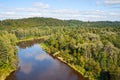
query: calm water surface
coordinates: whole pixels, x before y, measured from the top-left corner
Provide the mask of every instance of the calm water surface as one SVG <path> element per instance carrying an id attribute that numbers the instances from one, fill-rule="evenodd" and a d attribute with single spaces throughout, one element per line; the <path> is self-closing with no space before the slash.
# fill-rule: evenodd
<path id="1" fill-rule="evenodd" d="M 64 63 L 63 63 L 55 58 L 54 58 L 48 54 L 43 50 L 42 49 L 39 44 L 33 44 L 29 46 L 25 46 L 25 45 L 23 42 L 24 46 L 17 46 L 18 50 L 18 56 L 20 61 L 19 62 L 18 66 L 18 70 L 14 72 L 12 72 L 10 76 L 8 76 L 6 80 L 88 80 L 86 79 L 75 71 L 68 66 Z"/>

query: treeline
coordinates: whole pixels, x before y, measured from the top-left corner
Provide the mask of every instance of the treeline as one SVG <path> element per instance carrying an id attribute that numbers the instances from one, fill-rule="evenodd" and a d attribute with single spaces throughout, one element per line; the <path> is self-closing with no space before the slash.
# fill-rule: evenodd
<path id="1" fill-rule="evenodd" d="M 48 27 L 52 26 L 56 27 L 57 26 L 72 26 L 87 27 L 120 27 L 120 22 L 116 21 L 117 22 L 103 21 L 91 22 L 87 21 L 89 22 L 85 22 L 77 20 L 62 20 L 51 18 L 46 18 L 40 17 L 42 18 L 36 17 L 32 18 L 28 18 L 20 19 L 12 19 L 4 20 L 0 21 L 0 30 L 5 30 L 6 28 L 6 30 L 18 28 L 26 28 L 35 27 L 46 26 L 50 26 Z"/>
<path id="2" fill-rule="evenodd" d="M 33 27 L 46 26 L 64 26 L 65 25 L 66 27 L 67 23 L 65 21 L 51 18 L 39 18 L 35 17 L 37 18 L 30 18 L 20 19 L 12 20 L 10 19 L 1 21 L 0 24 L 0 29 L 9 29 L 14 28 L 12 29 L 19 28 L 28 28 Z"/>
<path id="3" fill-rule="evenodd" d="M 84 76 L 89 77 L 90 80 L 119 80 L 120 76 L 120 43 L 120 37 L 119 33 L 120 29 L 116 28 L 97 28 L 95 27 L 89 28 L 71 27 L 73 28 L 66 27 L 62 28 L 60 27 L 55 29 L 56 33 L 52 34 L 49 39 L 45 42 L 45 49 L 51 54 L 55 55 L 55 56 L 63 58 L 63 60 L 72 65 L 77 70 L 84 75 Z"/>
<path id="4" fill-rule="evenodd" d="M 16 55 L 16 51 L 15 44 L 16 46 L 16 41 L 32 38 L 45 37 L 47 37 L 47 40 L 42 44 L 44 44 L 44 48 L 47 52 L 56 56 L 56 57 L 60 57 L 69 64 L 82 74 L 87 77 L 91 80 L 119 80 L 120 76 L 120 22 L 111 22 L 107 21 L 101 22 L 84 22 L 76 20 L 61 20 L 50 18 L 29 18 L 25 19 L 7 20 L 0 21 L 0 76 L 7 72 L 4 71 L 9 71 L 16 67 L 16 59 L 17 61 Z"/>
<path id="5" fill-rule="evenodd" d="M 15 35 L 15 34 L 8 33 L 7 31 L 0 31 L 0 80 L 5 80 L 3 79 L 7 76 L 5 75 L 9 75 L 9 72 L 14 71 L 12 70 L 16 69 L 17 56 L 15 55 L 17 55 L 16 52 L 17 51 L 15 47 L 15 44 L 17 43 L 15 43 L 17 39 Z"/>

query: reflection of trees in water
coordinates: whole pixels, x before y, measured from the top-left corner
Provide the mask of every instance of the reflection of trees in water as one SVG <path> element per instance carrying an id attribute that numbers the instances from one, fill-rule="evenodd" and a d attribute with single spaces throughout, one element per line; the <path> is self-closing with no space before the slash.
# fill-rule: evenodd
<path id="1" fill-rule="evenodd" d="M 17 80 L 16 77 L 15 73 L 17 72 L 13 71 L 5 80 Z"/>
<path id="2" fill-rule="evenodd" d="M 16 44 L 19 46 L 19 47 L 24 49 L 24 48 L 33 46 L 35 43 L 39 43 L 43 41 L 44 41 L 43 37 L 42 39 L 36 39 L 27 41 L 23 41 Z"/>
<path id="3" fill-rule="evenodd" d="M 11 72 L 11 74 L 4 80 L 17 80 L 17 78 L 16 73 L 20 70 L 20 66 L 18 69 L 18 70 Z"/>

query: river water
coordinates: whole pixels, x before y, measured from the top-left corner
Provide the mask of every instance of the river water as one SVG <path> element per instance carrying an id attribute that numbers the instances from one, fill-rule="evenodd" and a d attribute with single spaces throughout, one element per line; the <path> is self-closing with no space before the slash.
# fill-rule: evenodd
<path id="1" fill-rule="evenodd" d="M 25 42 L 25 44 L 24 42 L 20 43 L 17 47 L 18 51 L 19 64 L 18 62 L 18 70 L 11 73 L 6 79 L 7 80 L 88 80 L 85 78 L 80 74 L 75 71 L 67 65 L 64 63 L 55 58 L 48 54 L 41 48 L 40 44 L 36 43 L 32 43 L 32 44 Z"/>

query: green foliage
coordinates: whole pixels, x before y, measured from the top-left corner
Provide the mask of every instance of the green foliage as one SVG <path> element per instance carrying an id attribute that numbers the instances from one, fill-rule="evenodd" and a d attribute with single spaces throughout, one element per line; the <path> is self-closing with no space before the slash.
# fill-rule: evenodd
<path id="1" fill-rule="evenodd" d="M 5 31 L 4 31 L 0 33 L 0 78 L 4 77 L 2 76 L 8 73 L 6 73 L 7 72 L 11 72 L 9 71 L 15 68 L 16 68 L 16 64 L 17 58 L 15 52 L 16 54 L 15 50 L 16 52 L 15 44 L 16 40 L 17 40 L 15 35 L 7 32 Z M 5 71 L 5 74 L 4 72 L 2 71 Z"/>
<path id="2" fill-rule="evenodd" d="M 118 80 L 118 76 L 116 76 L 118 73 L 119 72 L 114 69 L 118 69 L 120 65 L 120 48 L 118 47 L 119 45 L 119 38 L 115 36 L 119 36 L 117 33 L 119 32 L 120 29 L 119 28 L 110 27 L 110 30 L 108 26 L 108 28 L 104 27 L 106 28 L 87 27 L 83 28 L 85 27 L 59 27 L 57 28 L 58 27 L 54 28 L 56 31 L 53 35 L 52 33 L 48 40 L 43 43 L 46 45 L 49 49 L 50 47 L 49 51 L 52 55 L 53 54 L 59 51 L 60 51 L 60 54 L 55 55 L 58 57 L 62 57 L 64 61 L 65 61 L 69 64 L 70 64 L 76 68 L 80 73 L 81 71 L 83 75 L 87 77 L 91 80 L 101 79 L 101 78 L 100 74 L 105 71 L 109 72 L 109 74 L 113 77 L 117 77 Z M 117 45 L 117 47 L 114 43 L 115 40 Z M 113 69 L 111 69 L 111 67 L 116 67 Z M 116 30 L 118 32 L 113 31 L 115 30 Z M 119 29 L 119 30 L 117 30 L 115 29 Z M 104 29 L 104 34 L 103 32 Z M 114 75 L 113 73 L 114 70 Z M 109 31 L 107 30 L 109 29 Z M 64 30 L 61 30 L 62 29 Z"/>
<path id="3" fill-rule="evenodd" d="M 111 75 L 113 80 L 118 80 L 120 75 L 120 22 L 101 21 L 97 22 L 84 22 L 76 20 L 61 20 L 50 18 L 39 18 L 35 17 L 35 18 L 22 19 L 10 20 L 6 20 L 0 21 L 0 70 L 5 69 L 11 68 L 15 66 L 16 59 L 15 48 L 15 43 L 17 39 L 19 40 L 23 39 L 36 38 L 46 36 L 47 38 L 42 45 L 43 48 L 49 53 L 56 56 L 57 57 L 61 57 L 64 61 L 73 66 L 76 70 L 84 75 L 84 76 L 89 77 L 90 80 L 106 80 L 108 79 L 103 79 L 103 75 L 107 73 Z"/>

